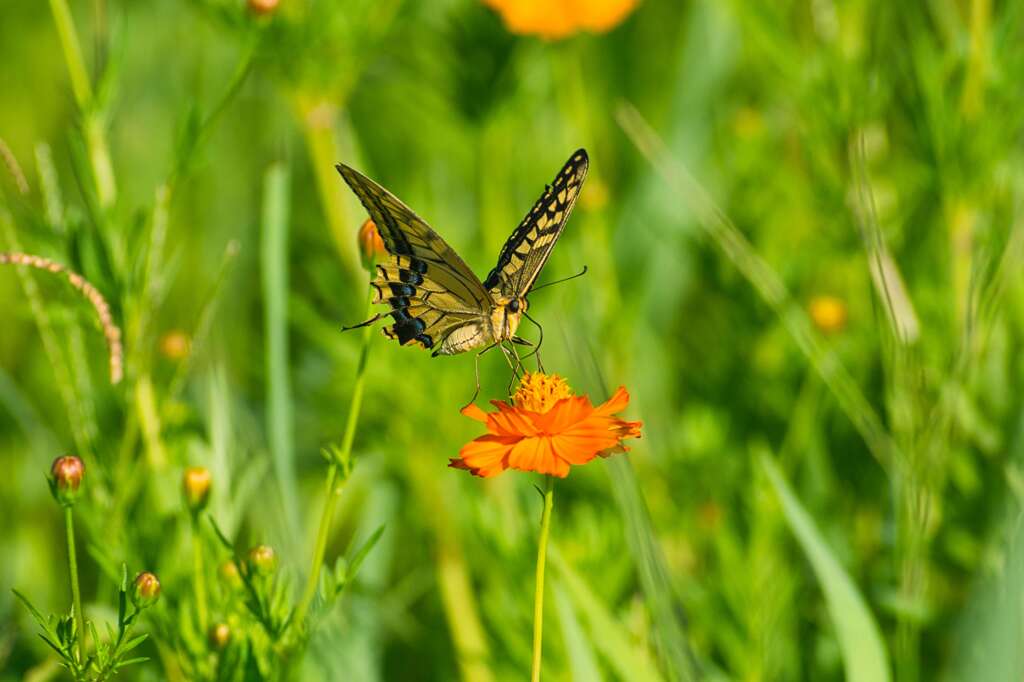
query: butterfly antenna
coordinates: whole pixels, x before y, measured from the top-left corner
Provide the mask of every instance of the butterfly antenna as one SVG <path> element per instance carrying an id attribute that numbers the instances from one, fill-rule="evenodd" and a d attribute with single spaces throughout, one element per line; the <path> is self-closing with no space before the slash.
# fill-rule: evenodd
<path id="1" fill-rule="evenodd" d="M 382 317 L 385 313 L 378 313 L 371 318 L 365 321 L 360 323 L 353 326 L 343 326 L 341 330 L 343 332 L 355 329 L 364 327 L 374 323 Z"/>
<path id="2" fill-rule="evenodd" d="M 562 283 L 584 276 L 588 272 L 588 268 L 585 264 L 580 272 L 568 277 L 543 284 L 532 288 L 529 293 L 532 293 L 547 287 Z"/>

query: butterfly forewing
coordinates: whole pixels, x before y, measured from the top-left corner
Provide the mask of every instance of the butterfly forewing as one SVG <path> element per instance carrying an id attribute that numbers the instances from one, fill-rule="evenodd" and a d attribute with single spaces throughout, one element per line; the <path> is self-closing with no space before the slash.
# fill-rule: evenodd
<path id="1" fill-rule="evenodd" d="M 482 284 L 494 298 L 507 300 L 521 297 L 529 292 L 564 228 L 587 175 L 589 160 L 585 149 L 579 149 L 573 154 L 506 242 L 500 253 L 497 264 Z"/>
<path id="2" fill-rule="evenodd" d="M 398 340 L 401 344 L 416 343 L 426 348 L 436 348 L 436 353 L 457 352 L 448 341 L 451 336 L 461 339 L 486 332 L 488 315 L 493 305 L 491 298 L 478 279 L 452 248 L 418 216 L 387 190 L 348 166 L 339 163 L 336 168 L 358 197 L 376 224 L 390 256 L 388 262 L 376 266 L 377 276 L 372 283 L 376 293 L 374 302 L 390 304 L 394 324 L 384 329 L 385 335 Z"/>

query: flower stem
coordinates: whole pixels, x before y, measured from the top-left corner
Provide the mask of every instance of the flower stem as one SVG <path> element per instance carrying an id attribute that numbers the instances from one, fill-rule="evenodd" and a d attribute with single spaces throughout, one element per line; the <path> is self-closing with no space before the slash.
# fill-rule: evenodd
<path id="1" fill-rule="evenodd" d="M 350 473 L 351 451 L 360 412 L 364 387 L 364 378 L 373 327 L 368 325 L 363 331 L 362 345 L 342 443 L 328 469 L 325 501 L 318 530 L 309 576 L 301 599 L 294 615 L 293 622 L 301 625 L 316 594 L 320 571 L 324 558 L 331 525 L 342 485 Z M 371 308 L 371 304 L 367 304 L 367 313 Z"/>
<path id="2" fill-rule="evenodd" d="M 338 472 L 338 467 L 337 463 L 332 463 L 329 468 L 327 478 L 327 494 L 322 512 L 309 575 L 301 600 L 296 610 L 293 622 L 301 624 L 315 596 L 319 578 L 319 573 L 322 563 L 337 501 L 340 496 L 340 488 L 337 484 Z"/>
<path id="3" fill-rule="evenodd" d="M 77 560 L 74 535 L 73 511 L 71 506 L 67 504 L 64 508 L 68 553 L 68 561 L 73 604 L 73 612 L 78 648 L 78 654 L 80 665 L 85 663 L 85 645 L 86 631 L 79 587 Z"/>
<path id="4" fill-rule="evenodd" d="M 74 96 L 79 109 L 83 115 L 83 132 L 94 177 L 96 193 L 100 206 L 106 208 L 112 205 L 116 196 L 116 183 L 106 135 L 104 118 L 95 97 L 67 0 L 50 0 L 51 12 L 65 59 Z"/>
<path id="5" fill-rule="evenodd" d="M 192 514 L 192 531 L 194 571 L 194 587 L 197 613 L 201 632 L 206 633 L 208 625 L 207 594 L 206 590 L 204 553 L 198 514 Z"/>
<path id="6" fill-rule="evenodd" d="M 66 0 L 50 0 L 51 11 L 65 57 L 73 92 L 80 109 L 84 110 L 92 101 L 92 89 L 70 10 Z"/>
<path id="7" fill-rule="evenodd" d="M 551 514 L 553 506 L 553 478 L 549 474 L 545 478 L 544 503 L 536 567 L 536 580 L 534 614 L 533 648 L 531 682 L 539 682 L 541 669 L 544 588 L 544 579 Z"/>

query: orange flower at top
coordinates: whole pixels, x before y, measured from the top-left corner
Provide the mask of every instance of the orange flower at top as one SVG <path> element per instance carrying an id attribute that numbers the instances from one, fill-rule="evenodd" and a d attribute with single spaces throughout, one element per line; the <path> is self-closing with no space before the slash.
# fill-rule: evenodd
<path id="1" fill-rule="evenodd" d="M 498 412 L 487 413 L 473 403 L 463 409 L 461 414 L 486 424 L 488 432 L 465 445 L 457 458 L 451 460 L 450 466 L 467 470 L 480 477 L 495 476 L 509 468 L 563 477 L 568 475 L 571 465 L 582 465 L 599 455 L 604 457 L 628 450 L 622 443 L 622 439 L 640 437 L 641 421 L 629 422 L 613 416 L 627 407 L 629 397 L 625 388 L 619 387 L 611 398 L 596 408 L 587 396 L 574 396 L 566 382 L 558 376 L 539 373 L 525 373 L 510 405 L 502 401 L 492 401 Z"/>
<path id="2" fill-rule="evenodd" d="M 483 0 L 486 4 L 499 12 L 507 29 L 512 33 L 537 35 L 547 39 L 563 38 L 583 30 L 595 32 L 605 32 L 619 24 L 637 5 L 638 0 Z"/>

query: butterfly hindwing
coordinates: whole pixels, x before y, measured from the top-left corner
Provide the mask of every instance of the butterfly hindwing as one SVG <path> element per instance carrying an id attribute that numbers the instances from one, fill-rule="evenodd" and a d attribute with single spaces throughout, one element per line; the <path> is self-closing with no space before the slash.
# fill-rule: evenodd
<path id="1" fill-rule="evenodd" d="M 497 264 L 482 284 L 496 298 L 512 299 L 524 296 L 532 287 L 565 226 L 586 177 L 589 163 L 588 155 L 584 149 L 579 149 L 573 154 L 506 242 L 501 250 Z"/>
<path id="2" fill-rule="evenodd" d="M 339 163 L 336 168 L 358 197 L 374 221 L 390 255 L 388 262 L 376 266 L 377 278 L 371 283 L 375 290 L 374 302 L 388 304 L 395 323 L 384 329 L 385 336 L 397 339 L 402 345 L 416 343 L 426 348 L 435 348 L 435 354 L 445 352 L 445 341 L 457 332 L 460 337 L 486 328 L 485 323 L 493 302 L 479 280 L 451 247 L 419 217 L 396 197 L 379 185 L 348 166 Z"/>

